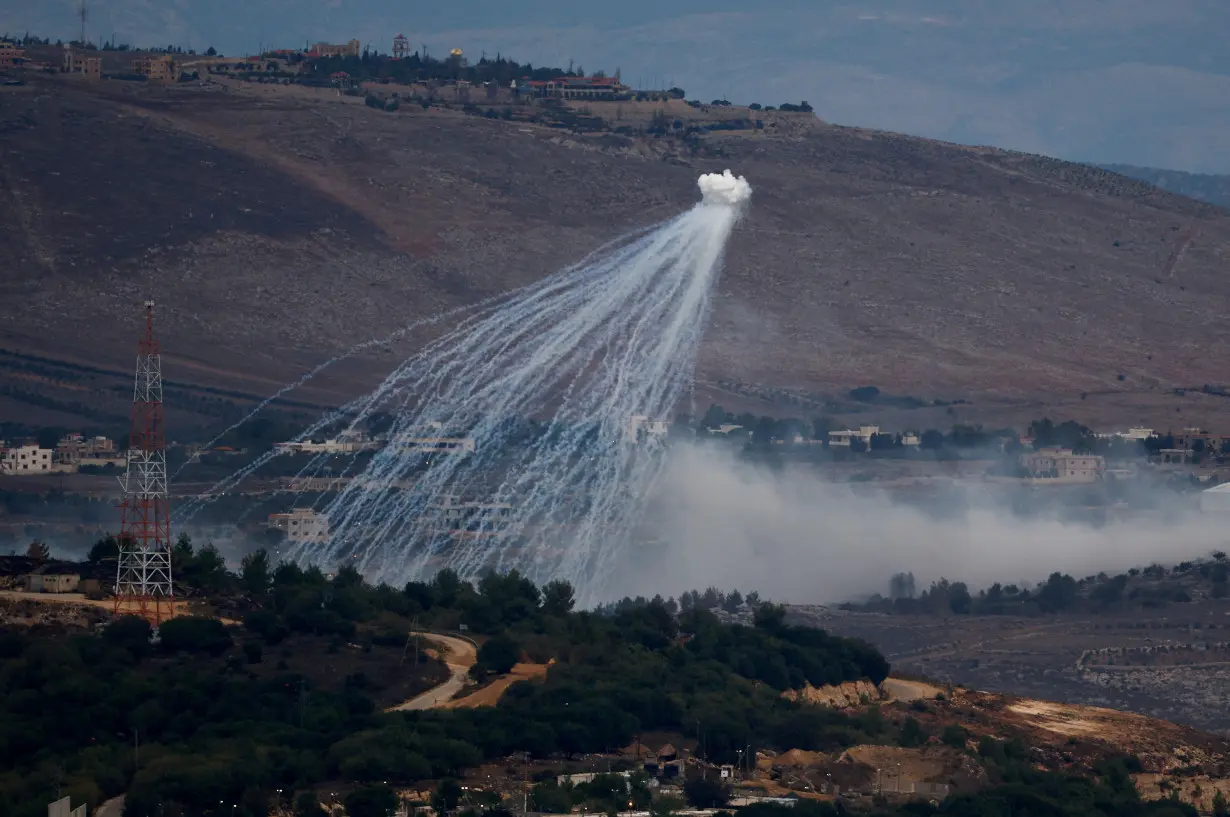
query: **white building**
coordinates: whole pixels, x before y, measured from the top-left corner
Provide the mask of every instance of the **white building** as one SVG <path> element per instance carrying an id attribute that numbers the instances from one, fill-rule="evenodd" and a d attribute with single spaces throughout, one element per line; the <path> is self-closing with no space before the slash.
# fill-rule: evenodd
<path id="1" fill-rule="evenodd" d="M 1230 481 L 1210 488 L 1201 492 L 1199 496 L 1199 506 L 1201 511 L 1205 513 L 1230 516 Z"/>
<path id="2" fill-rule="evenodd" d="M 838 430 L 829 432 L 829 447 L 849 447 L 854 439 L 860 439 L 869 448 L 872 437 L 880 433 L 880 428 L 876 426 L 869 426 L 865 425 L 856 430 Z"/>
<path id="3" fill-rule="evenodd" d="M 1096 433 L 1096 438 L 1107 439 L 1116 438 L 1128 441 L 1142 441 L 1147 440 L 1154 436 L 1154 431 L 1152 428 L 1138 427 L 1134 427 L 1125 432 L 1108 432 Z"/>
<path id="4" fill-rule="evenodd" d="M 920 436 L 914 432 L 906 432 L 901 435 L 901 444 L 905 447 L 915 447 L 920 446 L 921 442 Z"/>
<path id="5" fill-rule="evenodd" d="M 437 421 L 428 422 L 428 433 L 421 436 L 401 435 L 389 442 L 397 451 L 404 453 L 473 453 L 476 449 L 476 441 L 472 438 L 445 435 L 443 424 Z"/>
<path id="6" fill-rule="evenodd" d="M 447 535 L 455 539 L 472 539 L 504 535 L 508 529 L 514 507 L 508 503 L 468 501 L 460 501 L 457 497 L 445 496 L 438 505 L 432 506 L 431 511 L 435 517 L 433 521 L 436 532 Z"/>
<path id="7" fill-rule="evenodd" d="M 37 444 L 29 444 L 12 447 L 7 447 L 0 443 L 0 474 L 17 475 L 47 473 L 52 472 L 53 450 L 40 448 Z"/>
<path id="8" fill-rule="evenodd" d="M 635 415 L 630 417 L 625 429 L 625 441 L 632 443 L 636 443 L 642 440 L 653 438 L 660 439 L 668 435 L 670 425 L 668 421 L 652 421 L 645 415 Z"/>
<path id="9" fill-rule="evenodd" d="M 285 532 L 288 542 L 319 543 L 327 542 L 329 537 L 329 521 L 326 515 L 304 508 L 298 508 L 286 513 L 269 514 L 268 526 Z"/>
<path id="10" fill-rule="evenodd" d="M 339 433 L 337 437 L 320 442 L 309 441 L 297 442 L 276 443 L 274 447 L 280 453 L 341 454 L 351 454 L 377 448 L 378 444 L 363 432 L 349 430 Z"/>

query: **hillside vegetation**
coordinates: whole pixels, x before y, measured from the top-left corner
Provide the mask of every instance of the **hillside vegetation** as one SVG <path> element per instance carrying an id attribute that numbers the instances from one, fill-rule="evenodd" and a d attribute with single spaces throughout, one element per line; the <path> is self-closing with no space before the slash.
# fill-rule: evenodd
<path id="1" fill-rule="evenodd" d="M 1113 172 L 1149 183 L 1167 191 L 1230 209 L 1230 176 L 1222 175 L 1189 173 L 1181 171 L 1126 165 L 1109 164 L 1102 167 Z"/>
<path id="2" fill-rule="evenodd" d="M 964 399 L 971 415 L 1066 404 L 1090 411 L 1105 394 L 1126 422 L 1176 414 L 1193 423 L 1230 408 L 1228 401 L 1173 395 L 1172 387 L 1218 382 L 1230 339 L 1220 315 L 1230 306 L 1221 260 L 1230 243 L 1230 219 L 1225 212 L 1103 170 L 1037 157 L 823 124 L 805 114 L 691 107 L 681 101 L 586 104 L 572 112 L 605 123 L 595 133 L 486 115 L 480 101 L 470 113 L 408 104 L 392 112 L 330 89 L 218 82 L 162 88 L 118 81 L 83 87 L 51 76 L 0 91 L 0 126 L 8 149 L 0 158 L 0 248 L 22 274 L 5 280 L 2 336 L 0 364 L 27 366 L 0 397 L 6 409 L 79 417 L 95 412 L 121 418 L 140 302 L 148 292 L 156 299 L 168 378 L 208 392 L 169 415 L 175 423 L 217 423 L 221 409 L 206 400 L 265 395 L 325 358 L 420 319 L 536 279 L 620 233 L 678 213 L 695 202 L 697 174 L 729 167 L 747 176 L 756 190 L 749 216 L 733 237 L 698 375 L 700 399 L 762 404 L 781 391 L 840 393 L 867 384 L 930 401 Z M 308 403 L 341 402 L 388 370 L 389 362 L 445 327 L 442 323 L 412 334 L 393 351 L 373 350 L 298 393 Z M 1161 273 L 1186 228 L 1202 231 L 1169 277 Z M 732 129 L 697 130 L 690 123 L 721 122 Z"/>

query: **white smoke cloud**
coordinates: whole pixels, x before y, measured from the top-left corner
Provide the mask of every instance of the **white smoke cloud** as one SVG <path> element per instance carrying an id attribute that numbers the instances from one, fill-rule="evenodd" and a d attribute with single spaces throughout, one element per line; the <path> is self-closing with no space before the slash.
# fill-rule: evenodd
<path id="1" fill-rule="evenodd" d="M 704 174 L 699 177 L 698 182 L 705 203 L 735 207 L 745 204 L 751 198 L 752 188 L 743 176 L 735 177 L 728 168 L 721 174 Z"/>
<path id="2" fill-rule="evenodd" d="M 1192 511 L 1175 520 L 1135 520 L 1098 527 L 1041 516 L 1022 518 L 1011 513 L 973 482 L 964 485 L 968 508 L 942 515 L 896 501 L 865 483 L 856 486 L 822 481 L 814 469 L 797 468 L 774 473 L 738 460 L 730 453 L 701 445 L 674 445 L 669 466 L 655 493 L 659 510 L 655 522 L 668 546 L 638 554 L 616 583 L 615 595 L 673 595 L 687 589 L 711 586 L 759 591 L 765 597 L 796 603 L 833 603 L 887 591 L 889 578 L 895 572 L 912 570 L 921 588 L 942 577 L 968 583 L 974 592 L 993 583 L 1038 582 L 1056 570 L 1081 577 L 1104 571 L 1112 574 L 1157 561 L 1167 564 L 1200 557 L 1226 545 L 1225 527 Z"/>

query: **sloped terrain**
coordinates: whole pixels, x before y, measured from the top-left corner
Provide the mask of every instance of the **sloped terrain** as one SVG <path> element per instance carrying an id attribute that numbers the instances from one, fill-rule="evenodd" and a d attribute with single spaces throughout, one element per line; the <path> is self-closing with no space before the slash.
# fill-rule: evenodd
<path id="1" fill-rule="evenodd" d="M 1036 157 L 819 124 L 776 135 L 747 132 L 707 136 L 696 153 L 612 134 L 583 137 L 545 128 L 436 110 L 375 111 L 333 91 L 207 86 L 164 89 L 110 81 L 90 88 L 51 78 L 0 91 L 0 251 L 6 259 L 0 349 L 43 361 L 13 401 L 57 400 L 56 412 L 107 411 L 123 415 L 123 381 L 72 377 L 58 363 L 126 373 L 146 292 L 157 300 L 168 377 L 229 401 L 265 394 L 352 345 L 535 279 L 627 230 L 676 214 L 694 201 L 697 173 L 732 167 L 756 187 L 751 213 L 734 237 L 699 372 L 697 401 L 769 404 L 749 395 L 784 389 L 810 397 L 872 383 L 891 393 L 973 401 L 962 418 L 1062 413 L 1188 425 L 1230 415 L 1230 400 L 1174 396 L 1172 389 L 1221 382 L 1230 336 L 1221 319 L 1230 303 L 1224 275 L 1230 220 L 1226 212 L 1101 170 Z M 307 404 L 337 403 L 386 372 L 391 360 L 440 330 L 446 322 L 412 333 L 396 348 L 362 356 L 296 394 Z M 1167 276 L 1167 261 L 1193 224 L 1200 234 Z M 188 421 L 211 422 L 211 410 L 202 403 Z"/>

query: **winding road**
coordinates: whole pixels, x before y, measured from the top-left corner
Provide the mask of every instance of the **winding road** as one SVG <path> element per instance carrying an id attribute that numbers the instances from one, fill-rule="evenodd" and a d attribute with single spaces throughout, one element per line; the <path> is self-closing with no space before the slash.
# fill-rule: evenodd
<path id="1" fill-rule="evenodd" d="M 450 671 L 450 676 L 445 682 L 402 703 L 389 708 L 385 711 L 406 711 L 430 709 L 440 707 L 456 696 L 463 688 L 468 678 L 469 670 L 477 661 L 476 647 L 473 642 L 462 638 L 431 633 L 410 633 L 444 647 L 442 658 Z"/>

